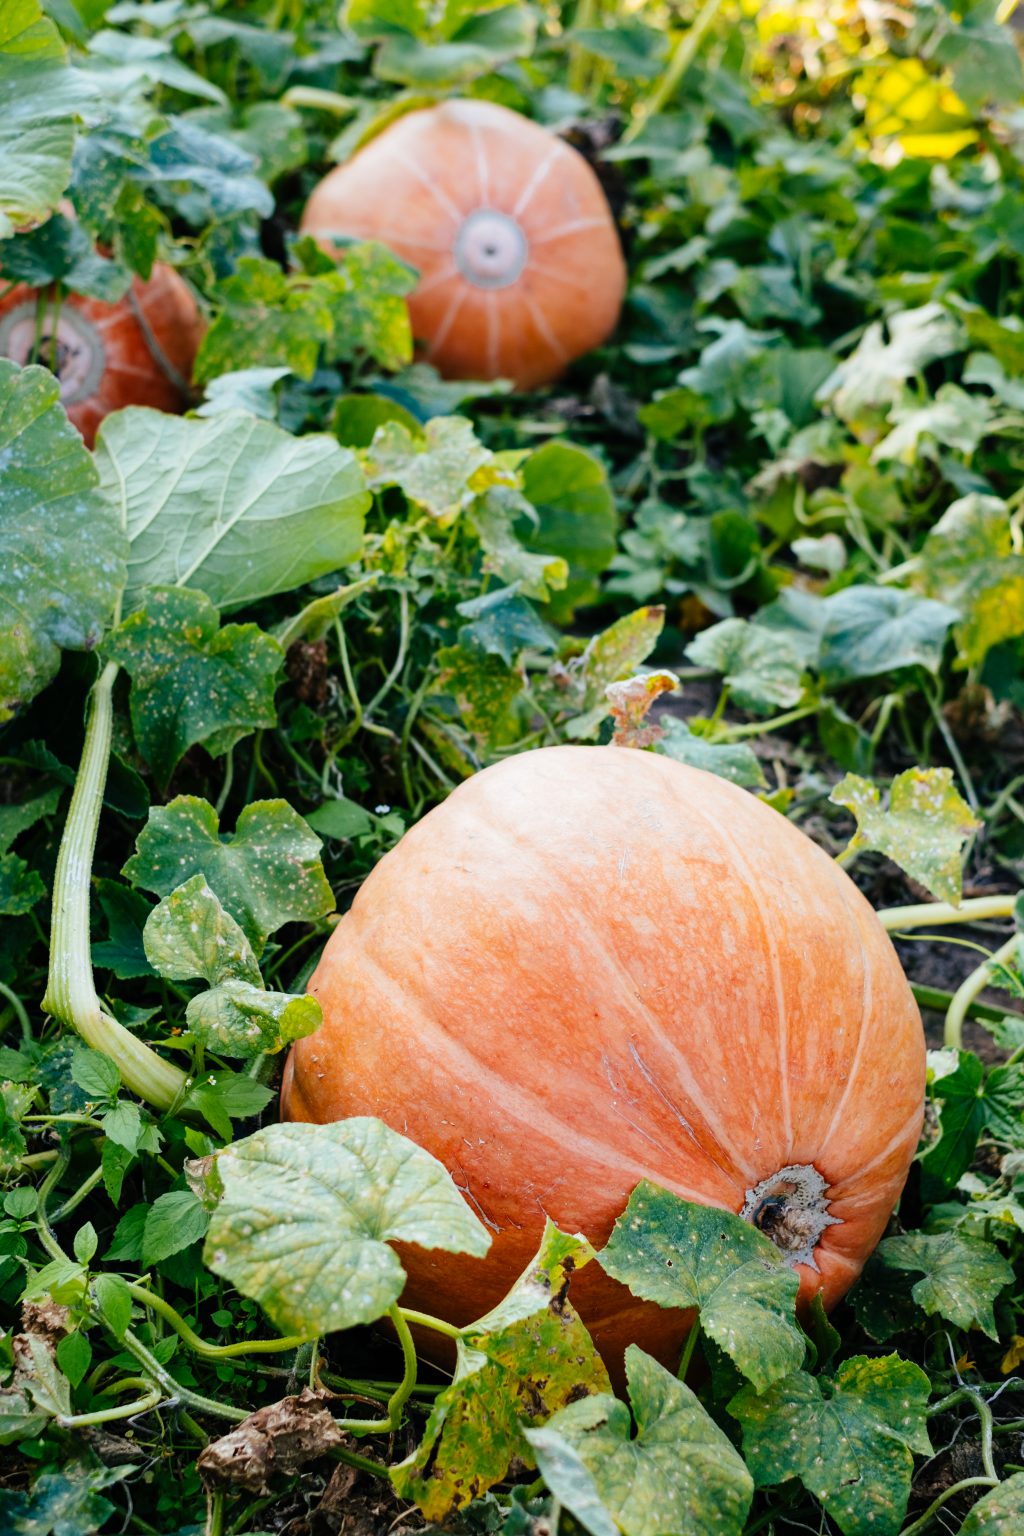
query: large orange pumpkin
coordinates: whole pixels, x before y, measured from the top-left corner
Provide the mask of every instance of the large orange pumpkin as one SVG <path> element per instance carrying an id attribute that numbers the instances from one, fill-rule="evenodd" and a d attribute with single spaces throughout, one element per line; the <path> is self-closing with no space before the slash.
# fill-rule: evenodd
<path id="1" fill-rule="evenodd" d="M 170 412 L 183 410 L 188 401 L 189 381 L 202 330 L 196 303 L 186 283 L 171 267 L 157 263 L 147 281 L 134 277 L 129 293 L 113 304 L 71 293 L 61 299 L 54 336 L 52 303 L 47 297 L 38 360 L 54 369 L 61 384 L 61 402 L 90 448 L 101 422 L 108 413 L 128 405 L 143 405 Z M 31 360 L 36 339 L 39 291 L 19 284 L 0 301 L 0 354 L 23 364 Z"/>
<path id="2" fill-rule="evenodd" d="M 727 782 L 659 755 L 616 747 L 556 747 L 520 755 L 478 773 L 415 826 L 375 869 L 335 930 L 310 984 L 325 1014 L 321 1030 L 292 1048 L 281 1103 L 287 1119 L 325 1122 L 352 1115 L 377 1115 L 442 1158 L 495 1239 L 487 1259 L 470 1260 L 409 1248 L 407 1302 L 461 1324 L 487 1311 L 524 1268 L 539 1242 L 545 1215 L 601 1245 L 638 1181 L 647 1178 L 692 1200 L 746 1214 L 772 1236 L 798 1269 L 804 1301 L 820 1289 L 828 1307 L 847 1291 L 884 1229 L 905 1180 L 922 1124 L 926 1056 L 919 1013 L 890 941 L 863 895 L 827 855 L 777 812 Z M 638 1302 L 591 1264 L 574 1281 L 574 1300 L 611 1361 L 632 1340 L 674 1365 L 687 1319 Z"/>
<path id="3" fill-rule="evenodd" d="M 484 101 L 456 100 L 402 117 L 326 177 L 310 197 L 301 228 L 327 244 L 333 235 L 382 241 L 420 272 L 420 282 L 410 301 L 411 325 L 429 360 L 448 378 L 507 378 L 526 389 L 556 378 L 572 360 L 601 343 L 616 325 L 625 286 L 625 266 L 610 210 L 594 173 L 579 152 L 538 125 L 503 107 Z"/>

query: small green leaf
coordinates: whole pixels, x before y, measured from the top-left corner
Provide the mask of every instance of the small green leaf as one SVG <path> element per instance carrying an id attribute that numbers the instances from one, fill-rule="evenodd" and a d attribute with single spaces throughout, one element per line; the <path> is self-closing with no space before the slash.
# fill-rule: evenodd
<path id="1" fill-rule="evenodd" d="M 849 844 L 850 849 L 869 848 L 888 856 L 939 900 L 959 904 L 962 890 L 961 850 L 969 835 L 980 826 L 955 787 L 951 768 L 914 768 L 901 773 L 891 783 L 888 808 L 882 808 L 880 789 L 857 774 L 847 774 L 831 792 L 829 800 L 852 811 L 858 827 Z"/>
<path id="2" fill-rule="evenodd" d="M 525 1430 L 550 1491 L 593 1536 L 661 1536 L 669 1530 L 676 1536 L 741 1536 L 752 1500 L 754 1484 L 741 1458 L 689 1388 L 633 1344 L 625 1357 L 636 1435 L 631 1437 L 630 1411 L 610 1395 L 585 1399 L 561 1409 L 542 1429 Z"/>
<path id="3" fill-rule="evenodd" d="M 61 649 L 88 650 L 97 646 L 125 579 L 125 541 L 115 515 L 101 493 L 93 460 L 59 404 L 59 383 L 52 373 L 41 367 L 22 368 L 0 356 L 0 454 L 6 469 L 0 489 L 0 722 L 42 690 L 57 673 Z M 0 50 L 3 45 L 3 28 L 0 22 Z"/>
<path id="4" fill-rule="evenodd" d="M 909 1497 L 914 1452 L 931 1454 L 926 1425 L 926 1412 L 931 1390 L 928 1378 L 918 1367 L 892 1355 L 880 1358 L 857 1357 L 843 1362 L 832 1381 L 799 1371 L 758 1395 L 752 1386 L 743 1388 L 728 1405 L 728 1412 L 742 1424 L 744 1458 L 759 1488 L 797 1478 L 823 1505 L 845 1536 L 895 1536 L 902 1525 Z"/>
<path id="5" fill-rule="evenodd" d="M 41 820 L 55 814 L 63 790 L 58 786 L 28 801 L 17 804 L 0 805 L 0 854 L 6 853 L 17 838 Z"/>
<path id="6" fill-rule="evenodd" d="M 390 1472 L 400 1496 L 414 1500 L 429 1519 L 442 1518 L 467 1502 L 467 1489 L 477 1495 L 505 1477 L 514 1458 L 532 1466 L 533 1459 L 523 1433 L 524 1425 L 537 1425 L 581 1393 L 609 1390 L 607 1373 L 581 1320 L 564 1297 L 572 1274 L 592 1259 L 594 1253 L 585 1239 L 564 1234 L 548 1220 L 537 1255 L 496 1309 L 464 1329 L 457 1343 L 457 1365 L 453 1383 L 437 1396 L 418 1449 Z"/>
<path id="7" fill-rule="evenodd" d="M 139 1149 L 143 1132 L 143 1126 L 139 1106 L 130 1101 L 121 1100 L 103 1115 L 100 1122 L 106 1137 L 119 1146 L 133 1153 Z"/>
<path id="8" fill-rule="evenodd" d="M 960 1529 L 959 1536 L 1018 1536 L 1024 1525 L 1024 1473 L 1016 1473 L 979 1500 L 968 1513 Z"/>
<path id="9" fill-rule="evenodd" d="M 39 873 L 30 867 L 26 861 L 14 853 L 0 855 L 0 915 L 10 917 L 22 916 L 31 911 L 46 894 L 46 887 Z"/>
<path id="10" fill-rule="evenodd" d="M 89 1368 L 92 1360 L 92 1348 L 86 1335 L 80 1331 L 65 1335 L 56 1345 L 56 1359 L 59 1367 L 74 1388 L 80 1384 Z"/>
<path id="11" fill-rule="evenodd" d="M 214 1052 L 231 1057 L 248 1057 L 280 1051 L 295 1041 L 315 1032 L 323 1022 L 321 1008 L 315 997 L 269 991 L 245 981 L 231 978 L 190 1000 L 186 1010 L 186 1018 L 191 1036 Z"/>
<path id="12" fill-rule="evenodd" d="M 112 1058 L 83 1044 L 76 1044 L 71 1062 L 71 1078 L 93 1100 L 101 1102 L 114 1097 L 119 1090 L 121 1081 L 119 1069 Z"/>
<path id="13" fill-rule="evenodd" d="M 219 311 L 203 339 L 195 362 L 194 377 L 201 384 L 225 374 L 270 369 L 294 372 L 300 378 L 311 379 L 323 345 L 334 331 L 330 299 L 324 284 L 301 273 L 286 274 L 277 263 L 261 257 L 242 256 L 231 273 L 219 283 L 213 295 Z"/>
<path id="14" fill-rule="evenodd" d="M 699 1308 L 701 1328 L 732 1360 L 759 1392 L 799 1367 L 805 1358 L 806 1340 L 794 1317 L 798 1278 L 773 1243 L 751 1224 L 732 1213 L 695 1205 L 645 1180 L 637 1186 L 598 1259 L 603 1269 L 637 1296 L 669 1308 Z"/>
<path id="15" fill-rule="evenodd" d="M 259 1301 L 273 1322 L 285 1332 L 313 1336 L 377 1320 L 400 1297 L 405 1274 L 389 1241 L 409 1241 L 428 1248 L 482 1255 L 491 1243 L 486 1230 L 458 1193 L 447 1171 L 435 1158 L 375 1119 L 359 1117 L 327 1125 L 285 1124 L 270 1126 L 220 1152 L 216 1162 L 224 1193 L 212 1217 L 204 1256 L 210 1268 Z"/>
<path id="16" fill-rule="evenodd" d="M 368 485 L 375 490 L 396 484 L 413 504 L 439 520 L 453 518 L 493 484 L 515 484 L 515 476 L 497 466 L 494 454 L 477 439 L 471 422 L 461 417 L 436 417 L 425 424 L 422 436 L 415 435 L 398 422 L 388 422 L 377 430 L 369 449 L 362 454 Z"/>
<path id="17" fill-rule="evenodd" d="M 711 772 L 744 788 L 765 788 L 766 781 L 760 762 L 750 747 L 741 742 L 717 744 L 691 731 L 685 721 L 674 716 L 666 716 L 660 721 L 665 734 L 656 749 L 684 764 Z"/>
<path id="18" fill-rule="evenodd" d="M 1012 1266 L 990 1243 L 951 1232 L 932 1234 L 915 1232 L 884 1239 L 877 1250 L 878 1259 L 890 1269 L 922 1273 L 923 1277 L 914 1283 L 911 1294 L 928 1316 L 937 1315 L 963 1329 L 978 1327 L 994 1340 L 998 1336 L 993 1311 L 994 1300 L 1014 1278 Z"/>
<path id="19" fill-rule="evenodd" d="M 197 1081 L 190 1090 L 184 1102 L 184 1108 L 197 1110 L 222 1140 L 229 1141 L 233 1133 L 232 1121 L 247 1119 L 260 1113 L 275 1096 L 273 1090 L 245 1075 L 222 1069 Z"/>
<path id="20" fill-rule="evenodd" d="M 87 1265 L 94 1256 L 98 1247 L 98 1238 L 94 1227 L 90 1221 L 78 1229 L 73 1240 L 73 1250 L 76 1258 L 80 1264 Z"/>
<path id="21" fill-rule="evenodd" d="M 728 618 L 700 633 L 686 648 L 686 656 L 697 665 L 722 673 L 734 701 L 739 707 L 757 714 L 767 714 L 796 705 L 803 695 L 801 658 L 782 632 L 763 629 L 737 618 Z"/>
<path id="22" fill-rule="evenodd" d="M 220 756 L 253 730 L 272 727 L 277 721 L 273 698 L 285 656 L 278 642 L 253 624 L 219 626 L 219 612 L 203 594 L 178 587 L 149 589 L 142 607 L 127 617 L 109 639 L 109 653 L 132 677 L 130 708 L 136 743 L 163 785 L 189 747 L 200 742 L 213 757 Z"/>
<path id="23" fill-rule="evenodd" d="M 209 1223 L 209 1214 L 191 1190 L 172 1190 L 159 1196 L 148 1209 L 142 1233 L 142 1262 L 148 1268 L 179 1252 L 205 1236 Z"/>
<path id="24" fill-rule="evenodd" d="M 615 500 L 603 463 L 586 449 L 564 440 L 551 440 L 531 454 L 522 466 L 523 494 L 538 516 L 536 529 L 524 537 L 529 550 L 563 559 L 568 564 L 568 584 L 551 599 L 552 615 L 560 624 L 568 623 L 577 607 L 595 602 L 600 592 L 596 578 L 607 569 L 615 555 L 619 521 Z"/>
<path id="25" fill-rule="evenodd" d="M 132 1303 L 126 1282 L 118 1274 L 104 1274 L 94 1277 L 93 1288 L 98 1306 L 103 1318 L 118 1341 L 122 1340 L 131 1320 Z"/>
<path id="26" fill-rule="evenodd" d="M 108 938 L 92 944 L 92 959 L 95 967 L 108 969 L 120 980 L 152 976 L 153 971 L 146 957 L 142 934 L 151 906 L 145 897 L 116 880 L 101 878 L 94 881 L 97 899 L 107 921 Z"/>
<path id="27" fill-rule="evenodd" d="M 238 923 L 258 953 L 269 935 L 287 922 L 313 920 L 333 909 L 335 902 L 319 859 L 321 843 L 298 814 L 283 800 L 255 801 L 240 813 L 233 836 L 220 834 L 218 814 L 206 800 L 181 795 L 162 807 L 154 807 L 137 841 L 137 851 L 122 871 L 133 884 L 165 897 L 197 874 L 202 874 L 226 910 Z"/>
<path id="28" fill-rule="evenodd" d="M 212 987 L 227 978 L 239 978 L 257 986 L 261 985 L 260 971 L 250 944 L 240 926 L 224 908 L 202 874 L 196 874 L 163 899 L 150 914 L 143 935 L 147 958 L 158 973 L 172 980 L 205 979 Z"/>

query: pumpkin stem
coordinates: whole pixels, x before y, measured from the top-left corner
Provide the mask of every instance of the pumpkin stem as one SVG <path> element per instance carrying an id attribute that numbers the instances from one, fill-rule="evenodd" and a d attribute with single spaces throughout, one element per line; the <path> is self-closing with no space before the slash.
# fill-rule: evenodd
<path id="1" fill-rule="evenodd" d="M 841 1219 L 828 1213 L 827 1182 L 812 1164 L 786 1166 L 747 1190 L 741 1215 L 769 1237 L 791 1265 L 805 1264 L 817 1272 L 814 1250 L 827 1226 L 841 1223 Z"/>

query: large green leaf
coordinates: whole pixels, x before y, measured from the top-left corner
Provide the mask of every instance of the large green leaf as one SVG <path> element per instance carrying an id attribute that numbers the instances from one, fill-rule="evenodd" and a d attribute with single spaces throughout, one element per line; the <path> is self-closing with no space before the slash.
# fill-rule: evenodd
<path id="1" fill-rule="evenodd" d="M 927 1199 L 937 1200 L 954 1187 L 969 1167 L 982 1132 L 990 1128 L 996 1136 L 1015 1145 L 1019 1144 L 1024 1126 L 1024 1068 L 1019 1064 L 995 1066 L 987 1070 L 974 1052 L 960 1051 L 955 1069 L 936 1080 L 931 1091 L 940 1104 L 940 1138 L 930 1146 L 920 1162 Z M 1017 1041 L 1006 1042 L 1015 1050 Z"/>
<path id="2" fill-rule="evenodd" d="M 745 788 L 764 788 L 767 782 L 759 760 L 751 748 L 743 742 L 717 744 L 691 731 L 686 722 L 676 717 L 663 717 L 661 723 L 664 733 L 662 740 L 656 749 L 680 762 L 715 774 Z"/>
<path id="3" fill-rule="evenodd" d="M 830 800 L 851 810 L 858 825 L 849 845 L 851 849 L 871 848 L 888 856 L 939 900 L 959 904 L 962 888 L 962 845 L 980 825 L 954 785 L 951 768 L 912 769 L 899 774 L 891 783 L 888 808 L 882 806 L 880 789 L 857 774 L 848 774 L 830 791 Z"/>
<path id="4" fill-rule="evenodd" d="M 485 1254 L 491 1237 L 456 1189 L 446 1169 L 435 1158 L 377 1120 L 361 1117 L 326 1125 L 288 1124 L 272 1125 L 233 1145 L 217 1156 L 216 1175 L 223 1190 L 212 1218 L 205 1251 L 206 1264 L 259 1302 L 276 1326 L 288 1333 L 315 1336 L 376 1320 L 399 1298 L 405 1282 L 404 1269 L 389 1242 L 404 1241 L 453 1253 Z"/>
<path id="5" fill-rule="evenodd" d="M 542 1428 L 525 1431 L 552 1494 L 594 1536 L 666 1536 L 738 1536 L 744 1527 L 753 1495 L 753 1482 L 739 1455 L 687 1386 L 633 1344 L 624 1356 L 637 1435 L 631 1436 L 630 1412 L 625 1404 L 609 1396 L 584 1399 L 561 1410 Z"/>
<path id="6" fill-rule="evenodd" d="M 825 600 L 825 616 L 818 665 L 823 678 L 831 684 L 880 675 L 919 664 L 934 673 L 939 669 L 948 630 L 959 616 L 957 608 L 898 589 L 861 585 L 849 587 Z"/>
<path id="7" fill-rule="evenodd" d="M 931 1234 L 914 1232 L 882 1240 L 876 1253 L 884 1265 L 892 1269 L 920 1273 L 923 1277 L 913 1284 L 911 1294 L 927 1315 L 937 1315 L 963 1329 L 978 1327 L 992 1338 L 998 1338 L 993 1309 L 994 1300 L 1014 1278 L 1013 1268 L 992 1244 L 950 1232 Z"/>
<path id="8" fill-rule="evenodd" d="M 280 643 L 253 624 L 219 626 L 219 611 L 202 592 L 181 588 L 151 588 L 145 593 L 143 606 L 129 615 L 110 638 L 110 653 L 132 677 L 130 708 L 136 742 L 162 785 L 191 745 L 201 743 L 212 756 L 220 756 L 255 729 L 276 724 L 274 693 L 285 658 Z"/>
<path id="9" fill-rule="evenodd" d="M 105 418 L 95 452 L 104 490 L 131 542 L 127 602 L 139 601 L 144 587 L 186 585 L 205 593 L 218 607 L 235 606 L 302 585 L 358 558 L 362 545 L 363 517 L 369 501 L 355 456 L 332 439 L 318 434 L 296 439 L 270 422 L 235 413 L 202 420 L 181 418 L 134 406 Z"/>
<path id="10" fill-rule="evenodd" d="M 695 1205 L 645 1180 L 637 1186 L 598 1260 L 607 1273 L 627 1286 L 634 1295 L 668 1308 L 699 1309 L 701 1326 L 759 1392 L 799 1367 L 805 1358 L 806 1340 L 794 1317 L 798 1278 L 777 1247 L 751 1224 L 732 1213 Z"/>
<path id="11" fill-rule="evenodd" d="M 294 809 L 282 800 L 252 802 L 242 811 L 231 838 L 220 833 L 218 814 L 207 801 L 193 796 L 179 796 L 165 806 L 153 808 L 137 842 L 137 850 L 122 871 L 134 885 L 164 897 L 195 875 L 200 873 L 259 953 L 267 937 L 288 921 L 312 920 L 333 909 L 334 898 L 320 862 L 321 842 Z"/>
<path id="12" fill-rule="evenodd" d="M 401 1496 L 415 1500 L 427 1518 L 442 1518 L 466 1502 L 469 1489 L 479 1494 L 505 1477 L 513 1459 L 533 1464 L 523 1427 L 542 1424 L 553 1412 L 582 1394 L 609 1391 L 608 1376 L 585 1328 L 565 1296 L 571 1275 L 594 1257 L 586 1239 L 568 1236 L 548 1221 L 537 1256 L 496 1309 L 463 1330 L 458 1343 L 458 1363 L 453 1383 L 437 1396 L 420 1445 L 414 1453 L 392 1470 L 392 1479 Z"/>
<path id="13" fill-rule="evenodd" d="M 963 661 L 970 667 L 980 666 L 991 647 L 1024 633 L 1024 557 L 1014 546 L 1009 507 L 998 498 L 972 494 L 953 502 L 928 533 L 918 559 L 914 581 L 927 596 L 941 599 L 957 609 L 961 617 L 953 632 Z"/>
<path id="14" fill-rule="evenodd" d="M 833 1381 L 799 1371 L 758 1395 L 752 1385 L 742 1389 L 729 1404 L 729 1411 L 742 1425 L 744 1458 L 760 1488 L 797 1478 L 823 1505 L 845 1536 L 896 1536 L 906 1511 L 913 1468 L 913 1453 L 931 1454 L 925 1418 L 931 1388 L 927 1375 L 916 1366 L 893 1355 L 881 1358 L 856 1357 L 841 1364 Z"/>
<path id="15" fill-rule="evenodd" d="M 45 17 L 36 0 L 0 0 L 0 237 L 10 234 L 17 225 L 42 218 L 54 208 L 70 181 L 76 114 L 93 95 L 85 79 L 68 66 L 65 49 L 54 23 Z"/>
<path id="16" fill-rule="evenodd" d="M 125 541 L 112 511 L 99 490 L 93 461 L 59 404 L 59 384 L 52 374 L 39 366 L 23 369 L 0 357 L 0 695 L 0 722 L 33 697 L 56 675 L 62 649 L 85 650 L 97 646 L 125 580 Z"/>

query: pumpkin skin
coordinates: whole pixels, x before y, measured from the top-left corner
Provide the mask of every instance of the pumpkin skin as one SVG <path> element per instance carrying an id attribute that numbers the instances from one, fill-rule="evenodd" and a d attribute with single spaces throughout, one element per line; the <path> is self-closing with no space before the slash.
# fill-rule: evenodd
<path id="1" fill-rule="evenodd" d="M 480 1261 L 403 1247 L 410 1282 L 402 1301 L 462 1325 L 486 1312 L 524 1269 L 539 1242 L 545 1214 L 600 1246 L 642 1177 L 701 1203 L 741 1213 L 750 1190 L 795 1165 L 811 1165 L 826 1181 L 828 1218 L 809 1263 L 797 1264 L 804 1304 L 820 1289 L 827 1307 L 844 1295 L 883 1232 L 907 1176 L 924 1117 L 925 1051 L 920 1015 L 890 940 L 866 900 L 836 863 L 776 811 L 717 777 L 641 750 L 569 746 L 532 751 L 481 771 L 413 827 L 375 869 L 332 935 L 309 986 L 324 1010 L 321 1030 L 292 1047 L 281 1096 L 285 1118 L 325 1122 L 361 1113 L 378 1116 L 440 1157 L 493 1234 L 491 1253 Z M 591 1264 L 573 1281 L 573 1299 L 614 1372 L 625 1344 L 633 1341 L 674 1367 L 688 1316 L 640 1302 Z"/>
<path id="2" fill-rule="evenodd" d="M 412 328 L 429 362 L 448 378 L 510 379 L 522 389 L 553 381 L 571 361 L 600 344 L 615 329 L 625 288 L 625 265 L 611 213 L 596 176 L 578 151 L 514 111 L 483 101 L 456 100 L 405 115 L 324 178 L 307 203 L 301 227 L 327 246 L 335 235 L 383 242 L 421 274 L 409 306 Z"/>
<path id="3" fill-rule="evenodd" d="M 129 405 L 147 406 L 169 412 L 179 412 L 187 406 L 190 375 L 203 330 L 194 297 L 183 279 L 171 268 L 157 262 L 147 282 L 135 277 L 128 293 L 114 304 L 71 293 L 62 298 L 57 324 L 57 375 L 61 384 L 61 400 L 70 419 L 91 449 L 99 426 L 106 414 Z M 19 284 L 0 302 L 0 354 L 23 364 L 29 360 L 34 342 L 38 290 Z M 52 335 L 52 325 L 49 308 L 43 330 L 44 339 Z M 49 347 L 41 347 L 41 360 L 50 363 Z"/>

